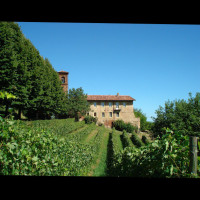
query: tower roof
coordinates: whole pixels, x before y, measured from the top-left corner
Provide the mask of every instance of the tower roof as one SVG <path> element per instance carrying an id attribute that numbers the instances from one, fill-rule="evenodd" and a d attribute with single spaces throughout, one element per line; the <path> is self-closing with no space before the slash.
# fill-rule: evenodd
<path id="1" fill-rule="evenodd" d="M 70 72 L 68 72 L 61 70 L 62 71 L 58 71 L 58 73 L 68 74 Z"/>

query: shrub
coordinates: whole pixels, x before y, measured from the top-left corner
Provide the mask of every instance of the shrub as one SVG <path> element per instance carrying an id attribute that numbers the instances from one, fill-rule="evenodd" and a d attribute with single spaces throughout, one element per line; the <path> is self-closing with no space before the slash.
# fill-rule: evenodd
<path id="1" fill-rule="evenodd" d="M 97 118 L 93 117 L 89 115 L 88 117 L 87 115 L 84 119 L 84 120 L 86 124 L 90 124 L 94 122 L 95 124 L 97 122 Z"/>
<path id="2" fill-rule="evenodd" d="M 135 132 L 137 129 L 137 127 L 135 127 L 132 125 L 130 124 L 132 123 L 126 123 L 122 120 L 117 120 L 113 122 L 113 127 L 117 130 L 121 131 L 125 130 L 126 132 L 131 133 Z"/>
<path id="3" fill-rule="evenodd" d="M 127 123 L 126 126 L 125 130 L 129 133 L 132 133 L 137 131 L 137 127 L 134 126 L 129 123 Z"/>
<path id="4" fill-rule="evenodd" d="M 136 133 L 133 133 L 131 137 L 131 139 L 134 145 L 139 148 L 139 147 L 144 146 L 144 144 L 139 137 L 138 137 Z"/>
<path id="5" fill-rule="evenodd" d="M 126 126 L 124 121 L 122 120 L 117 120 L 113 122 L 113 127 L 117 130 L 122 131 L 126 129 Z"/>
<path id="6" fill-rule="evenodd" d="M 134 146 L 126 131 L 124 130 L 122 135 L 120 137 L 122 142 L 123 148 L 128 147 L 133 147 Z"/>

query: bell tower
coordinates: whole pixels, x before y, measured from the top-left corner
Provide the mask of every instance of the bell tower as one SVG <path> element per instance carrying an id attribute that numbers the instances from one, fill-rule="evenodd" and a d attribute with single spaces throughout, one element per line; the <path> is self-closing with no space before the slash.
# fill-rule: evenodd
<path id="1" fill-rule="evenodd" d="M 62 84 L 61 84 L 65 93 L 69 92 L 68 91 L 68 76 L 69 72 L 63 71 L 64 70 L 58 72 L 60 80 L 62 81 Z"/>

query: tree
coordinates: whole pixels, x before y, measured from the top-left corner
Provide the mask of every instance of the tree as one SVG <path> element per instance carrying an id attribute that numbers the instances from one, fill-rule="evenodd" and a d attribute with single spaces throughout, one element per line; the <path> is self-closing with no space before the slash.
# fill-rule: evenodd
<path id="1" fill-rule="evenodd" d="M 18 24 L 13 22 L 0 22 L 0 90 L 9 92 L 18 97 L 12 101 L 12 106 L 18 110 L 19 118 L 21 117 L 21 112 L 26 115 L 30 119 L 40 119 L 49 118 L 53 114 L 59 114 L 62 112 L 66 112 L 66 104 L 67 98 L 61 86 L 61 82 L 57 73 L 53 68 L 48 59 L 43 59 L 39 52 L 29 40 L 25 38 Z M 8 99 L 4 99 L 4 105 L 6 108 L 6 114 L 11 103 Z"/>
<path id="2" fill-rule="evenodd" d="M 135 108 L 134 111 L 135 116 L 140 118 L 140 127 L 141 131 L 145 131 L 145 130 L 149 129 L 149 123 L 151 122 L 147 122 L 147 118 L 145 114 L 143 113 L 141 109 L 139 109 Z"/>
<path id="3" fill-rule="evenodd" d="M 45 77 L 49 80 L 46 80 L 46 84 L 47 82 L 48 84 L 46 88 L 46 91 L 48 91 L 49 101 L 49 112 L 51 115 L 54 114 L 58 116 L 66 116 L 67 110 L 67 96 L 63 89 L 61 85 L 61 82 L 59 78 L 58 74 L 53 68 L 53 67 L 50 62 L 46 57 L 45 60 L 45 64 L 47 68 L 48 72 L 48 76 Z"/>
<path id="4" fill-rule="evenodd" d="M 17 24 L 12 22 L 0 22 L 0 90 L 8 92 L 18 96 L 18 100 L 20 100 L 20 96 L 16 93 L 17 88 L 19 88 L 20 83 L 18 82 L 19 76 L 18 70 L 19 68 L 19 52 L 21 47 L 20 43 L 21 39 L 22 36 L 21 31 Z M 4 100 L 4 104 L 6 107 L 6 113 L 7 113 L 10 103 L 9 99 L 5 98 Z"/>
<path id="5" fill-rule="evenodd" d="M 155 118 L 154 119 L 154 124 L 153 131 L 155 135 L 162 135 L 162 129 L 164 128 L 168 128 L 173 130 L 180 131 L 184 134 L 191 135 L 199 134 L 200 130 L 200 93 L 196 93 L 196 94 L 195 98 L 194 96 L 193 98 L 191 93 L 189 93 L 189 96 L 188 101 L 184 100 L 167 101 L 164 108 L 160 106 L 158 110 L 156 110 L 157 117 Z"/>
<path id="6" fill-rule="evenodd" d="M 85 92 L 83 90 L 81 87 L 76 89 L 75 88 L 69 89 L 68 97 L 67 108 L 68 112 L 70 116 L 75 117 L 75 121 L 78 121 L 80 116 L 80 115 L 84 115 L 89 111 L 90 107 L 88 102 L 87 101 L 87 95 L 83 93 Z"/>

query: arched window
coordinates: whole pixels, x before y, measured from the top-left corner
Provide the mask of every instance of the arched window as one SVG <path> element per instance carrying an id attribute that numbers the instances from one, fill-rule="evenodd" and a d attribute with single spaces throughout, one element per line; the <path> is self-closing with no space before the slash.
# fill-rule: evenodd
<path id="1" fill-rule="evenodd" d="M 65 77 L 62 77 L 61 79 L 62 83 L 65 83 Z"/>

